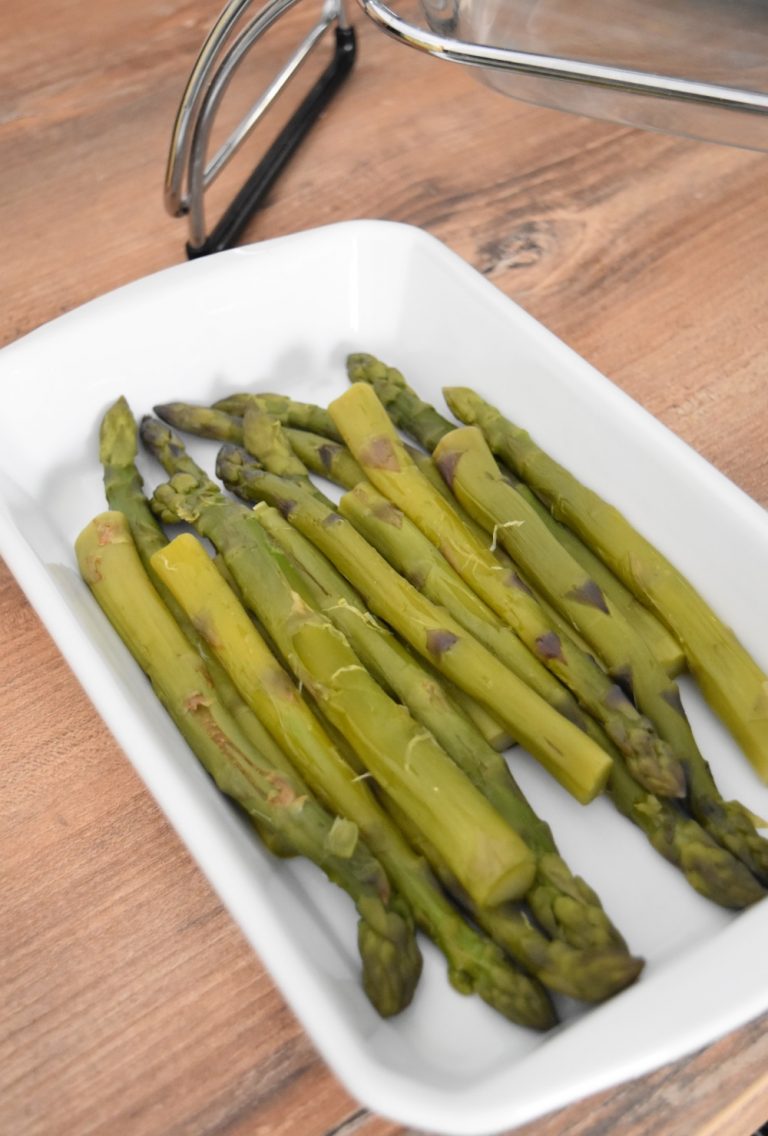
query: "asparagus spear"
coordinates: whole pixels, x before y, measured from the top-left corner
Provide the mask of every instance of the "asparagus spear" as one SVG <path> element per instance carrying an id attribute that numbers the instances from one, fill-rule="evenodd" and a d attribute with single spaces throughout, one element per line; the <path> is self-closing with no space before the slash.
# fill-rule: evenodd
<path id="1" fill-rule="evenodd" d="M 373 681 L 343 637 L 328 620 L 309 609 L 283 574 L 282 557 L 272 550 L 258 524 L 243 527 L 203 506 L 199 526 L 218 548 L 250 605 L 253 598 L 251 579 L 259 579 L 258 613 L 297 677 L 323 707 L 326 714 L 349 741 L 372 774 L 428 834 L 462 884 L 477 902 L 492 904 L 524 894 L 534 875 L 534 858 L 522 839 L 513 832 L 425 731 Z M 224 582 L 214 591 L 214 569 L 199 543 L 179 538 L 155 558 L 154 565 L 177 595 L 187 575 L 195 584 L 205 604 L 203 586 L 210 586 L 208 607 L 213 608 L 214 600 L 221 606 L 220 625 L 226 630 L 227 614 L 235 605 Z M 239 634 L 248 617 L 243 613 L 233 634 Z M 161 496 L 166 508 L 171 507 L 170 492 Z M 181 506 L 189 512 L 190 494 Z M 234 522 L 252 518 L 235 516 Z M 247 554 L 249 568 L 242 567 Z"/>
<path id="2" fill-rule="evenodd" d="M 562 714 L 582 729 L 586 729 L 586 717 L 572 695 L 559 681 L 463 580 L 438 550 L 402 512 L 366 482 L 359 484 L 340 499 L 339 510 L 388 562 L 432 602 L 445 608 L 461 625 L 509 668 Z"/>
<path id="3" fill-rule="evenodd" d="M 276 506 L 290 522 L 314 544 L 357 589 L 369 607 L 397 629 L 404 638 L 442 673 L 454 673 L 459 684 L 481 674 L 477 658 L 471 654 L 460 656 L 455 673 L 451 667 L 457 656 L 433 655 L 423 643 L 420 649 L 417 625 L 430 626 L 420 605 L 413 608 L 408 603 L 411 593 L 403 580 L 380 562 L 373 549 L 328 506 L 324 505 L 295 482 L 281 479 L 251 465 L 242 451 L 223 447 L 216 467 L 227 484 L 246 499 L 264 500 Z M 640 787 L 627 770 L 624 758 L 597 725 L 587 718 L 586 727 L 592 741 L 611 757 L 610 794 L 617 807 L 641 828 L 660 853 L 682 870 L 695 888 L 723 906 L 740 908 L 764 896 L 764 891 L 743 865 L 711 840 L 698 824 Z M 439 608 L 428 608 L 434 621 Z"/>
<path id="4" fill-rule="evenodd" d="M 609 921 L 592 889 L 573 875 L 560 856 L 549 826 L 534 813 L 501 756 L 487 744 L 469 719 L 433 676 L 396 640 L 388 629 L 367 612 L 360 598 L 323 555 L 277 512 L 261 503 L 253 514 L 298 569 L 303 599 L 326 614 L 347 637 L 365 665 L 406 704 L 413 715 L 429 729 L 443 747 L 513 828 L 521 835 L 536 856 L 536 876 L 525 898 L 548 933 L 578 948 L 624 946 L 623 939 Z"/>
<path id="5" fill-rule="evenodd" d="M 420 654 L 458 686 L 484 703 L 578 800 L 585 804 L 601 791 L 609 774 L 610 761 L 578 728 L 558 714 L 445 613 L 423 597 L 387 564 L 344 518 L 297 483 L 248 466 L 233 448 L 223 447 L 217 465 L 218 474 L 229 488 L 251 499 L 264 500 L 278 507 L 301 532 L 316 544 L 359 591 L 370 610 L 382 617 Z"/>
<path id="6" fill-rule="evenodd" d="M 251 404 L 246 409 L 243 421 L 243 439 L 246 451 L 263 467 L 274 474 L 294 478 L 312 492 L 318 494 L 321 500 L 329 503 L 327 498 L 318 491 L 310 479 L 308 469 L 292 447 L 288 428 L 284 428 L 274 416 L 265 413 Z M 495 720 L 488 710 L 464 692 L 458 695 L 465 705 L 469 714 L 493 744 L 502 749 L 512 744 L 512 738 L 502 725 Z M 358 480 L 354 467 L 359 468 L 345 447 L 328 441 L 325 446 L 335 446 L 347 460 L 336 459 L 334 465 L 344 467 L 339 471 Z"/>
<path id="7" fill-rule="evenodd" d="M 242 690 L 305 773 L 311 784 L 325 797 L 339 801 L 339 813 L 353 819 L 414 912 L 418 925 L 432 937 L 448 959 L 451 983 L 462 993 L 475 992 L 509 1019 L 536 1029 L 548 1028 L 555 1021 L 551 1004 L 540 986 L 508 965 L 496 946 L 468 926 L 445 899 L 423 859 L 415 855 L 379 807 L 362 779 L 345 763 L 287 675 L 271 655 L 246 614 L 199 544 L 189 534 L 178 538 L 154 557 L 157 569 L 171 582 L 179 599 L 200 625 Z"/>
<path id="8" fill-rule="evenodd" d="M 760 776 L 768 781 L 768 678 L 689 582 L 621 514 L 542 451 L 525 431 L 514 425 L 472 391 L 462 388 L 449 388 L 444 394 L 460 420 L 480 426 L 493 450 L 547 502 L 556 516 L 562 519 L 590 545 L 639 599 L 650 605 L 683 646 L 690 667 L 708 701 L 729 726 Z"/>
<path id="9" fill-rule="evenodd" d="M 613 762 L 608 791 L 617 809 L 640 828 L 657 851 L 672 864 L 681 870 L 692 887 L 703 896 L 727 908 L 742 909 L 764 898 L 766 892 L 747 868 L 727 850 L 719 845 L 699 823 L 684 812 L 677 802 L 659 798 L 643 789 L 631 775 L 624 758 L 599 725 L 590 721 L 588 728 L 591 736 L 611 755 Z"/>
<path id="10" fill-rule="evenodd" d="M 516 481 L 514 487 L 550 528 L 561 544 L 599 586 L 603 592 L 644 638 L 654 655 L 670 675 L 678 674 L 685 666 L 685 658 L 680 646 L 667 629 L 621 582 L 618 578 L 573 531 L 554 520 L 546 508 L 522 481 Z M 401 372 L 384 364 L 370 354 L 351 354 L 346 362 L 351 382 L 364 381 L 372 386 L 396 425 L 419 442 L 431 453 L 444 435 L 454 429 L 455 425 L 422 399 L 408 386 Z M 429 467 L 414 457 L 425 475 Z"/>
<path id="11" fill-rule="evenodd" d="M 154 495 L 165 511 L 192 522 L 216 546 L 246 599 L 303 682 L 315 692 L 326 713 L 348 739 L 374 774 L 417 820 L 439 830 L 430 838 L 445 857 L 463 886 L 478 902 L 491 903 L 522 893 L 533 876 L 533 857 L 523 842 L 507 827 L 430 737 L 399 707 L 394 704 L 361 666 L 343 636 L 325 619 L 302 604 L 292 583 L 296 578 L 284 556 L 273 548 L 252 512 L 229 501 L 186 454 L 180 441 L 158 423 L 146 418 L 142 424 L 142 437 L 169 470 L 181 470 L 177 483 L 163 487 Z M 163 580 L 175 591 L 180 578 L 168 573 L 162 559 L 154 558 L 153 565 L 162 567 Z M 370 733 L 371 714 L 382 722 L 375 738 Z M 435 823 L 435 795 L 439 796 L 440 825 Z M 464 823 L 469 829 L 462 839 L 454 831 Z M 412 767 L 412 754 L 418 746 L 418 767 Z M 177 546 L 193 555 L 186 543 Z"/>
<path id="12" fill-rule="evenodd" d="M 136 465 L 138 434 L 136 422 L 125 399 L 121 396 L 106 412 L 100 425 L 99 440 L 99 456 L 103 468 L 105 491 L 110 510 L 122 512 L 128 521 L 136 548 L 153 585 L 183 633 L 201 656 L 212 678 L 218 698 L 252 744 L 277 768 L 292 774 L 293 770 L 288 760 L 241 697 L 228 675 L 187 618 L 173 596 L 153 572 L 150 562 L 152 554 L 167 544 L 167 538 L 152 512 L 143 490 L 143 482 Z M 295 854 L 284 834 L 263 825 L 256 819 L 251 818 L 262 840 L 274 854 L 284 857 Z"/>
<path id="13" fill-rule="evenodd" d="M 213 404 L 213 408 L 237 416 L 243 416 L 248 405 L 255 406 L 258 410 L 276 417 L 282 425 L 310 431 L 340 442 L 343 441 L 328 412 L 324 409 L 315 405 L 294 400 L 284 395 L 265 393 L 252 394 L 245 393 L 222 399 Z"/>
<path id="14" fill-rule="evenodd" d="M 623 675 L 640 710 L 644 710 L 687 767 L 703 763 L 683 708 L 678 688 L 653 657 L 644 641 L 634 636 L 628 624 L 595 583 L 566 552 L 532 510 L 503 477 L 477 427 L 465 427 L 446 434 L 434 451 L 435 461 L 458 498 L 476 519 L 499 538 L 523 569 L 573 623 L 616 676 Z M 768 855 L 761 866 L 759 849 L 752 853 L 746 848 L 747 864 L 758 871 L 768 869 Z"/>
<path id="15" fill-rule="evenodd" d="M 407 817 L 390 801 L 385 801 L 386 807 L 413 845 L 432 862 L 444 888 L 484 931 L 524 968 L 551 990 L 591 1003 L 604 1001 L 636 980 L 642 968 L 642 961 L 615 949 L 595 947 L 587 949 L 577 949 L 565 942 L 546 938 L 519 905 L 507 904 L 492 908 L 480 908 L 467 897 L 435 851 L 427 846 L 422 833 L 414 830 Z"/>
<path id="16" fill-rule="evenodd" d="M 768 778 L 768 680 L 686 580 L 611 507 L 582 487 L 541 452 L 523 431 L 518 431 L 472 392 L 458 388 L 445 393 L 459 417 L 476 418 L 492 448 L 503 449 L 501 456 L 511 464 L 518 447 L 524 456 L 516 459 L 521 469 L 546 471 L 546 477 L 533 487 L 554 497 L 560 476 L 562 481 L 558 508 L 574 527 L 577 510 L 582 508 L 597 520 L 584 523 L 582 536 L 593 525 L 600 551 L 617 571 L 620 562 L 634 567 L 625 569 L 624 582 L 636 579 L 636 588 L 662 615 L 662 606 L 669 612 L 668 621 L 683 645 L 692 671 L 707 698 L 731 728 L 759 772 L 764 753 L 764 770 Z M 672 713 L 666 726 L 677 750 L 684 755 L 691 810 L 700 822 L 722 844 L 742 859 L 761 880 L 768 881 L 768 843 L 757 834 L 752 815 L 738 801 L 723 802 L 708 765 L 690 740 L 683 715 Z M 607 553 L 607 543 L 612 531 L 616 534 L 618 552 Z M 579 505 L 564 504 L 570 497 Z"/>
<path id="17" fill-rule="evenodd" d="M 534 654 L 566 684 L 582 705 L 602 723 L 608 733 L 632 763 L 633 774 L 651 791 L 671 796 L 684 794 L 686 785 L 667 745 L 656 736 L 651 723 L 637 712 L 627 695 L 560 629 L 555 627 L 517 574 L 504 571 L 485 545 L 472 536 L 444 499 L 430 487 L 408 456 L 374 391 L 364 384 L 355 384 L 331 404 L 330 410 L 372 483 L 421 529 L 465 581 L 515 631 Z"/>
<path id="18" fill-rule="evenodd" d="M 124 514 L 112 511 L 97 516 L 77 538 L 76 551 L 81 573 L 103 610 L 151 682 L 153 689 L 196 755 L 222 791 L 234 799 L 262 825 L 284 835 L 291 845 L 314 862 L 354 900 L 359 915 L 358 938 L 363 964 L 363 985 L 368 996 L 381 1015 L 390 1016 L 410 1003 L 421 969 L 421 957 L 415 942 L 409 913 L 391 889 L 383 870 L 358 838 L 355 827 L 332 817 L 314 801 L 300 778 L 283 768 L 277 768 L 253 747 L 217 699 L 208 671 L 163 604 L 142 566 Z"/>

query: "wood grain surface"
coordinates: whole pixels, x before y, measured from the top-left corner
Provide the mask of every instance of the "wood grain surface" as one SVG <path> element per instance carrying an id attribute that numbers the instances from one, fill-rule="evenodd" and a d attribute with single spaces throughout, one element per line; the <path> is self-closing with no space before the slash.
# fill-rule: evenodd
<path id="1" fill-rule="evenodd" d="M 15 1136 L 99 1133 L 108 1136 L 404 1136 L 402 1128 L 359 1109 L 328 1071 L 105 729 L 9 573 L 0 566 L 0 811 L 0 1132 Z M 392 218 L 424 227 L 461 254 L 763 504 L 768 504 L 768 368 L 765 349 L 768 243 L 765 189 L 767 156 L 643 133 L 511 102 L 483 88 L 463 71 L 419 57 L 385 38 L 356 13 L 361 52 L 353 79 L 323 119 L 247 235 L 255 240 L 354 217 Z M 97 295 L 183 258 L 184 225 L 162 212 L 161 187 L 170 126 L 186 75 L 216 8 L 195 0 L 137 0 L 133 3 L 35 0 L 24 6 L 4 5 L 0 43 L 0 344 Z M 768 1019 L 764 1017 L 684 1061 L 521 1128 L 518 1136 L 745 1136 L 768 1118 Z M 239 79 L 224 115 L 233 120 L 307 16 L 298 11 Z"/>

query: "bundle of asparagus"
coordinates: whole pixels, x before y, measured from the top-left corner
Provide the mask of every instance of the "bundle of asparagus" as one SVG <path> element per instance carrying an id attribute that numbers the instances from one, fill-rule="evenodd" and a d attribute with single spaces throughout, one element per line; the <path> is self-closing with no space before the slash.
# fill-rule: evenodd
<path id="1" fill-rule="evenodd" d="M 92 522 L 77 541 L 82 573 L 207 771 L 249 815 L 259 836 L 277 855 L 307 855 L 350 894 L 358 910 L 363 988 L 381 1014 L 395 1014 L 411 1001 L 421 965 L 413 928 L 425 931 L 444 953 L 453 986 L 479 996 L 511 1020 L 542 1030 L 556 1021 L 548 990 L 598 1002 L 634 981 L 641 969 L 590 886 L 567 867 L 549 826 L 531 808 L 498 750 L 514 736 L 584 805 L 603 791 L 702 895 L 729 908 L 742 908 L 762 898 L 768 879 L 768 848 L 747 808 L 721 797 L 685 717 L 673 677 L 688 665 L 759 764 L 764 761 L 765 679 L 687 585 L 678 587 L 673 569 L 537 449 L 530 439 L 469 390 L 446 391 L 451 409 L 469 425 L 459 428 L 419 398 L 397 371 L 367 355 L 347 361 L 352 387 L 326 410 L 279 395 L 236 395 L 209 408 L 170 402 L 155 409 L 173 427 L 224 442 L 216 470 L 225 487 L 256 507 L 238 504 L 189 457 L 179 437 L 155 419 L 143 419 L 140 437 L 169 475 L 148 503 L 136 467 L 136 423 L 121 399 L 102 422 L 101 453 L 110 512 Z M 157 520 L 189 523 L 216 548 L 216 561 L 190 533 L 169 542 Z M 324 496 L 311 473 L 346 490 L 337 505 Z M 732 689 L 734 673 L 751 686 L 741 705 Z M 726 658 L 731 675 L 718 676 L 710 658 Z M 405 446 L 394 426 L 411 435 L 423 450 Z M 574 519 L 585 499 L 590 522 Z M 749 721 L 736 728 L 746 697 Z M 604 547 L 614 529 L 620 544 Z"/>

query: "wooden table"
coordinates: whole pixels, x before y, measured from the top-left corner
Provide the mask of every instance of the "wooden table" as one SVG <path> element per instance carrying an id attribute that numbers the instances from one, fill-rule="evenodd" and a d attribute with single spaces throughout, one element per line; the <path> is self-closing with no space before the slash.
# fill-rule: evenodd
<path id="1" fill-rule="evenodd" d="M 401 1129 L 358 1108 L 327 1070 L 94 712 L 12 578 L 0 567 L 1 808 L 0 1033 L 0 1131 L 11 1134 L 247 1134 L 251 1136 L 392 1136 Z M 423 226 L 461 254 L 764 504 L 768 504 L 768 368 L 764 344 L 768 247 L 765 156 L 647 134 L 516 104 L 488 92 L 464 73 L 393 45 L 359 17 L 360 61 L 353 80 L 327 115 L 247 236 L 260 239 L 346 218 L 387 217 Z M 184 226 L 162 212 L 161 183 L 169 129 L 184 80 L 216 7 L 193 0 L 137 0 L 132 4 L 39 1 L 5 11 L 0 53 L 0 229 L 2 236 L 0 342 L 5 343 L 106 290 L 183 259 Z M 518 1130 L 518 1136 L 746 1136 L 768 1118 L 768 1017 L 688 1059 Z M 254 63 L 243 89 L 254 91 L 262 65 Z"/>

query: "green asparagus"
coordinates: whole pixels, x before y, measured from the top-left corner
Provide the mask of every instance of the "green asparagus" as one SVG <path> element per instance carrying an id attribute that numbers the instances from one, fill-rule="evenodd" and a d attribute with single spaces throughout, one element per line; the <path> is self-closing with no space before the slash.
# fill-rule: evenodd
<path id="1" fill-rule="evenodd" d="M 447 503 L 429 484 L 410 460 L 373 389 L 364 384 L 355 384 L 331 404 L 330 410 L 348 444 L 373 484 L 411 519 L 433 543 L 467 584 L 514 630 L 533 653 L 570 689 L 583 706 L 603 724 L 606 730 L 632 764 L 632 772 L 651 792 L 681 796 L 685 793 L 684 781 L 667 745 L 657 737 L 650 722 L 638 713 L 631 701 L 616 683 L 610 681 L 590 656 L 584 653 L 560 629 L 554 629 L 545 613 L 517 574 L 505 571 L 482 542 L 473 537 Z"/>
<path id="2" fill-rule="evenodd" d="M 99 440 L 99 456 L 103 469 L 106 498 L 111 510 L 123 513 L 128 521 L 136 548 L 153 585 L 183 633 L 201 656 L 212 678 L 218 698 L 252 744 L 276 767 L 292 774 L 293 770 L 288 760 L 241 697 L 228 675 L 187 618 L 173 596 L 153 572 L 150 562 L 152 554 L 167 544 L 167 538 L 152 512 L 143 490 L 143 482 L 136 465 L 138 438 L 137 424 L 125 399 L 121 396 L 106 412 L 100 425 Z M 256 818 L 251 818 L 261 838 L 274 854 L 286 857 L 295 853 L 282 832 L 263 826 Z"/>
<path id="3" fill-rule="evenodd" d="M 249 466 L 233 447 L 222 448 L 216 469 L 227 486 L 243 496 L 275 505 L 288 519 L 317 545 L 360 592 L 369 609 L 389 623 L 412 647 L 458 686 L 486 705 L 580 802 L 587 803 L 603 789 L 610 770 L 610 760 L 583 732 L 555 711 L 478 642 L 466 634 L 459 623 L 423 597 L 388 565 L 342 516 L 298 484 Z"/>
<path id="4" fill-rule="evenodd" d="M 180 537 L 155 556 L 154 563 L 227 666 L 240 689 L 299 766 L 319 795 L 337 801 L 339 813 L 354 821 L 413 910 L 418 925 L 432 937 L 448 959 L 451 983 L 462 993 L 476 993 L 509 1019 L 537 1029 L 547 1028 L 555 1021 L 552 1007 L 542 988 L 507 965 L 497 947 L 468 926 L 442 895 L 423 859 L 415 855 L 376 803 L 365 782 L 343 760 L 289 678 L 265 646 L 249 618 L 194 537 Z"/>
<path id="5" fill-rule="evenodd" d="M 319 434 L 339 442 L 343 441 L 330 416 L 326 410 L 315 405 L 298 401 L 283 395 L 264 393 L 252 394 L 244 393 L 219 400 L 213 405 L 213 409 L 220 410 L 235 416 L 243 416 L 248 406 L 254 406 L 259 410 L 275 417 L 285 426 L 289 426 Z"/>
<path id="6" fill-rule="evenodd" d="M 642 961 L 612 948 L 575 949 L 566 942 L 548 939 L 537 927 L 525 910 L 518 905 L 507 904 L 493 908 L 479 908 L 466 896 L 438 855 L 426 845 L 423 835 L 413 829 L 407 817 L 390 802 L 386 801 L 386 807 L 413 845 L 435 864 L 435 869 L 444 887 L 484 931 L 524 968 L 551 990 L 589 1003 L 604 1001 L 636 980 L 642 969 Z"/>
<path id="7" fill-rule="evenodd" d="M 132 541 L 128 522 L 122 513 L 111 511 L 96 517 L 77 538 L 76 551 L 81 573 L 108 618 L 150 680 L 152 687 L 190 746 L 218 786 L 264 826 L 284 835 L 291 845 L 314 862 L 354 900 L 359 916 L 359 945 L 363 963 L 363 982 L 367 995 L 382 1015 L 392 1015 L 410 1003 L 421 969 L 421 957 L 414 939 L 409 913 L 391 889 L 383 871 L 347 823 L 345 854 L 338 853 L 340 823 L 319 807 L 296 774 L 274 766 L 254 748 L 217 699 L 210 675 L 152 586 Z"/>
<path id="8" fill-rule="evenodd" d="M 547 523 L 558 540 L 598 585 L 604 593 L 645 639 L 655 656 L 670 675 L 678 674 L 685 666 L 685 657 L 679 644 L 659 620 L 625 587 L 614 573 L 566 526 L 556 521 L 523 481 L 516 480 L 514 486 L 540 518 Z M 347 367 L 350 380 L 368 382 L 374 389 L 396 425 L 423 445 L 431 453 L 444 435 L 454 429 L 455 425 L 422 399 L 407 384 L 401 372 L 366 354 L 353 354 L 348 357 Z M 414 457 L 422 472 L 427 473 L 430 467 Z"/>
<path id="9" fill-rule="evenodd" d="M 453 412 L 463 421 L 481 427 L 493 451 L 548 502 L 554 514 L 581 536 L 639 599 L 651 606 L 683 646 L 690 667 L 706 698 L 728 725 L 760 775 L 768 781 L 768 679 L 710 607 L 674 566 L 627 522 L 620 512 L 578 481 L 539 448 L 525 431 L 515 426 L 479 396 L 464 388 L 451 388 L 444 392 Z"/>
<path id="10" fill-rule="evenodd" d="M 261 503 L 253 513 L 298 570 L 303 599 L 325 613 L 342 630 L 365 665 L 376 675 L 380 682 L 395 693 L 417 719 L 431 731 L 441 745 L 536 854 L 536 876 L 525 898 L 548 933 L 579 948 L 623 946 L 623 939 L 611 925 L 592 889 L 574 877 L 560 856 L 548 825 L 533 812 L 500 755 L 487 745 L 474 726 L 443 688 L 376 618 L 367 612 L 359 596 L 320 552 L 272 508 Z"/>

